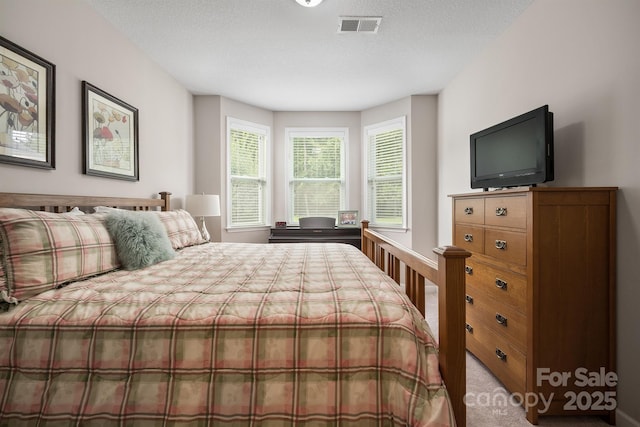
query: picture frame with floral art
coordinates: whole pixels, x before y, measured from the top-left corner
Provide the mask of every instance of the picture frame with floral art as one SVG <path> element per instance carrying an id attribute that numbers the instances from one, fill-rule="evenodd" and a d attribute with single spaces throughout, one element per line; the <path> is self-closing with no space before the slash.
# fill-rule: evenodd
<path id="1" fill-rule="evenodd" d="M 340 210 L 338 213 L 338 227 L 360 227 L 359 220 L 359 210 Z"/>
<path id="2" fill-rule="evenodd" d="M 82 116 L 83 138 L 84 173 L 88 175 L 132 181 L 139 181 L 138 109 L 83 80 L 82 85 Z"/>
<path id="3" fill-rule="evenodd" d="M 0 162 L 24 166 L 48 169 L 55 169 L 55 65 L 39 56 L 0 36 Z"/>

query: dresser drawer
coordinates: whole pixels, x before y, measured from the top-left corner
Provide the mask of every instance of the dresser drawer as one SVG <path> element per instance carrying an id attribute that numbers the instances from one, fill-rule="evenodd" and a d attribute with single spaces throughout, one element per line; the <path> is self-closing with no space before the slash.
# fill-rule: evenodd
<path id="1" fill-rule="evenodd" d="M 522 314 L 526 314 L 527 281 L 525 276 L 505 270 L 501 270 L 484 264 L 475 262 L 472 258 L 467 259 L 466 266 L 466 284 L 477 291 L 481 291 L 495 300 L 499 306 L 510 305 Z"/>
<path id="2" fill-rule="evenodd" d="M 523 266 L 526 265 L 526 234 L 519 232 L 512 232 L 500 230 L 486 229 L 484 239 L 484 254 L 495 258 L 505 262 L 518 264 Z"/>
<path id="3" fill-rule="evenodd" d="M 454 221 L 458 223 L 483 224 L 485 215 L 484 212 L 484 199 L 480 198 L 468 198 L 464 199 L 456 199 L 454 203 Z"/>
<path id="4" fill-rule="evenodd" d="M 523 352 L 526 348 L 526 316 L 507 305 L 501 305 L 483 293 L 476 290 L 471 285 L 467 284 L 467 288 L 466 319 L 467 323 L 487 327 L 498 335 L 502 336 L 510 343 Z"/>
<path id="5" fill-rule="evenodd" d="M 485 201 L 485 212 L 484 223 L 488 225 L 492 225 L 517 228 L 526 229 L 526 197 L 522 196 L 513 196 L 511 197 L 488 197 Z"/>
<path id="6" fill-rule="evenodd" d="M 454 245 L 469 251 L 478 253 L 482 253 L 484 246 L 484 237 L 485 229 L 479 226 L 456 224 L 454 234 Z"/>
<path id="7" fill-rule="evenodd" d="M 518 350 L 505 339 L 495 334 L 487 328 L 480 325 L 475 325 L 471 323 L 467 323 L 466 341 L 467 349 L 471 352 L 487 366 L 492 372 L 506 387 L 511 392 L 525 393 L 526 356 Z"/>

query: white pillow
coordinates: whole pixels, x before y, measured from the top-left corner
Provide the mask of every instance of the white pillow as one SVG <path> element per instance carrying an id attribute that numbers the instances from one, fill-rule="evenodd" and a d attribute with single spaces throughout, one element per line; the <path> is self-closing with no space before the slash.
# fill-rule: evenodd
<path id="1" fill-rule="evenodd" d="M 121 209 L 105 206 L 97 206 L 93 208 L 95 214 L 96 213 L 109 213 L 115 211 L 119 211 L 123 209 Z"/>

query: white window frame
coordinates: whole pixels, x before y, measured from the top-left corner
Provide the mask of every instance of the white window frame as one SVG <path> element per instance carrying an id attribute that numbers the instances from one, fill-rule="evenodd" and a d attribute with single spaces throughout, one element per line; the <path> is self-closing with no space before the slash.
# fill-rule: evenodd
<path id="1" fill-rule="evenodd" d="M 362 217 L 370 220 L 370 226 L 373 227 L 392 230 L 408 230 L 407 217 L 407 139 L 406 116 L 396 118 L 363 127 L 363 134 L 363 205 L 364 214 Z M 375 222 L 375 216 L 369 203 L 371 194 L 369 174 L 371 166 L 370 162 L 371 156 L 371 152 L 370 137 L 386 132 L 401 129 L 403 134 L 402 143 L 402 224 L 397 224 L 379 223 Z"/>
<path id="2" fill-rule="evenodd" d="M 345 127 L 321 127 L 317 128 L 303 127 L 292 127 L 290 128 L 285 128 L 285 140 L 286 152 L 285 159 L 286 169 L 285 190 L 284 192 L 286 201 L 287 213 L 286 211 L 287 222 L 292 225 L 299 224 L 294 219 L 292 191 L 293 175 L 293 138 L 298 137 L 337 137 L 342 138 L 341 153 L 341 175 L 340 182 L 341 190 L 340 205 L 339 210 L 344 210 L 346 205 L 346 200 L 349 200 L 348 189 L 348 157 L 349 135 L 349 128 Z"/>
<path id="3" fill-rule="evenodd" d="M 226 224 L 227 231 L 241 231 L 250 229 L 270 227 L 271 221 L 271 185 L 270 181 L 271 173 L 271 130 L 269 126 L 259 124 L 244 120 L 234 118 L 227 116 L 226 149 Z M 259 134 L 264 136 L 264 146 L 260 148 L 262 152 L 260 156 L 260 176 L 258 179 L 262 184 L 262 194 L 260 210 L 262 211 L 263 222 L 249 225 L 232 223 L 232 185 L 231 164 L 231 134 L 232 130 L 239 130 Z"/>

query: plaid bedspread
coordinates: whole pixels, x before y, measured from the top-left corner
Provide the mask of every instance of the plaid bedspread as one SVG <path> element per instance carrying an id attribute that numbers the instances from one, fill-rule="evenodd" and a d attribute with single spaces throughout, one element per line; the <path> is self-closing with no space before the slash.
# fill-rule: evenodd
<path id="1" fill-rule="evenodd" d="M 354 247 L 340 244 L 252 244 L 212 243 L 182 249 L 174 259 L 137 271 L 116 271 L 45 292 L 0 315 L 0 425 L 61 425 L 122 425 L 145 426 L 168 425 L 251 425 L 274 426 L 306 424 L 352 426 L 375 425 L 454 425 L 447 393 L 438 371 L 437 352 L 427 324 L 398 287 Z"/>

